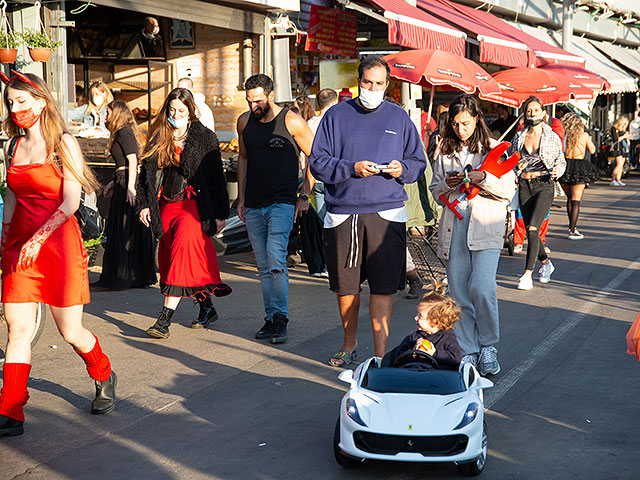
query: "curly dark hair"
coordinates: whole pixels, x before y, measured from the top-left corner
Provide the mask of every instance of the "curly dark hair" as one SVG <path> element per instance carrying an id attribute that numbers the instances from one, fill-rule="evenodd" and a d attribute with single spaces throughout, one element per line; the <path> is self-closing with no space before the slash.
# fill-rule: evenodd
<path id="1" fill-rule="evenodd" d="M 456 97 L 450 105 L 448 113 L 449 115 L 444 132 L 439 132 L 443 138 L 442 153 L 448 155 L 461 151 L 464 144 L 455 132 L 452 125 L 457 115 L 461 113 L 466 112 L 476 119 L 477 123 L 474 132 L 468 140 L 467 144 L 471 153 L 483 153 L 490 150 L 490 144 L 491 134 L 484 120 L 484 114 L 480 108 L 479 101 L 477 97 L 473 95 L 463 94 Z"/>
<path id="2" fill-rule="evenodd" d="M 264 74 L 255 74 L 247 79 L 244 85 L 245 90 L 251 90 L 257 88 L 262 88 L 265 94 L 268 95 L 274 90 L 274 84 L 272 79 L 268 76 Z"/>

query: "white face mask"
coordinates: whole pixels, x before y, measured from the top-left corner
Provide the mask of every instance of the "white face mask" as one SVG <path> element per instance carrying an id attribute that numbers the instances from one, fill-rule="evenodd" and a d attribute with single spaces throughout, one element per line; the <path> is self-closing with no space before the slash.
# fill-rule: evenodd
<path id="1" fill-rule="evenodd" d="M 382 102 L 384 98 L 385 92 L 384 90 L 380 91 L 373 91 L 361 88 L 359 90 L 359 98 L 360 102 L 366 109 L 373 110 L 379 107 Z"/>
<path id="2" fill-rule="evenodd" d="M 154 35 L 158 35 L 160 31 L 160 28 L 159 27 L 155 27 L 152 31 L 153 36 Z"/>
<path id="3" fill-rule="evenodd" d="M 179 129 L 187 125 L 189 121 L 189 117 L 179 118 L 181 119 L 175 119 L 172 117 L 168 117 L 168 121 L 173 128 L 175 129 Z"/>
<path id="4" fill-rule="evenodd" d="M 93 97 L 92 95 L 92 100 L 93 104 L 99 107 L 102 106 L 103 102 L 103 96 L 101 95 L 94 95 Z"/>

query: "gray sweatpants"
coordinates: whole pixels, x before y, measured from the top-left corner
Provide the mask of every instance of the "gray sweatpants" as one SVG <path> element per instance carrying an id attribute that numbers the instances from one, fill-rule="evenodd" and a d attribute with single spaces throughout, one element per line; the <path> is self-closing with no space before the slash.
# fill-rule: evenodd
<path id="1" fill-rule="evenodd" d="M 462 212 L 464 217 L 462 221 L 454 219 L 449 259 L 446 266 L 451 297 L 456 301 L 462 312 L 460 321 L 456 325 L 455 333 L 463 354 L 478 353 L 482 347 L 495 345 L 499 340 L 499 320 L 496 277 L 497 269 L 500 253 L 500 249 L 490 249 L 478 251 L 470 251 L 467 242 L 467 234 L 469 223 L 469 210 Z"/>

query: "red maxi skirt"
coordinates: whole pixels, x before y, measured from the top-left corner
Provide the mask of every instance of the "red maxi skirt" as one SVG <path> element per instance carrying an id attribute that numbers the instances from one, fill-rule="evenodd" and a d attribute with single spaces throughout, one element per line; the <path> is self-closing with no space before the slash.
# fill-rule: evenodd
<path id="1" fill-rule="evenodd" d="M 203 232 L 197 207 L 197 201 L 193 198 L 186 198 L 180 201 L 171 203 L 161 200 L 160 205 L 160 211 L 164 230 L 159 242 L 159 260 L 160 286 L 162 294 L 169 296 L 198 298 L 201 294 L 212 294 L 218 297 L 225 296 L 231 293 L 232 289 L 221 281 L 216 251 L 212 240 Z"/>

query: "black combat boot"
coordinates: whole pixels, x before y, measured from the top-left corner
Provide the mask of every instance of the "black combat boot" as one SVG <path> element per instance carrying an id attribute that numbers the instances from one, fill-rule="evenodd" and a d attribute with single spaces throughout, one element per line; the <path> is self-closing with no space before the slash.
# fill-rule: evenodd
<path id="1" fill-rule="evenodd" d="M 289 319 L 284 315 L 279 313 L 275 313 L 273 319 L 273 328 L 271 338 L 271 343 L 277 344 L 279 343 L 283 343 L 287 341 L 287 326 Z"/>
<path id="2" fill-rule="evenodd" d="M 111 412 L 114 408 L 116 403 L 116 392 L 115 392 L 117 381 L 116 373 L 112 370 L 109 378 L 104 381 L 95 380 L 96 394 L 94 401 L 92 402 L 91 413 L 94 414 L 103 414 Z"/>
<path id="3" fill-rule="evenodd" d="M 146 330 L 147 335 L 151 337 L 165 339 L 169 337 L 170 333 L 169 328 L 174 310 L 167 307 L 163 307 L 163 308 L 158 317 L 158 318 L 153 326 Z"/>
<path id="4" fill-rule="evenodd" d="M 5 435 L 12 436 L 22 435 L 24 431 L 23 426 L 24 422 L 13 419 L 4 415 L 0 415 L 0 437 Z"/>
<path id="5" fill-rule="evenodd" d="M 215 308 L 212 303 L 210 295 L 206 295 L 203 300 L 199 299 L 197 300 L 200 308 L 198 318 L 191 323 L 190 327 L 195 329 L 199 329 L 206 328 L 209 324 L 218 320 L 218 316 Z"/>

